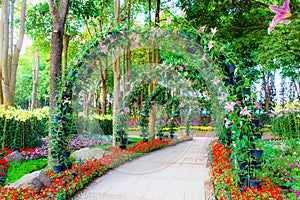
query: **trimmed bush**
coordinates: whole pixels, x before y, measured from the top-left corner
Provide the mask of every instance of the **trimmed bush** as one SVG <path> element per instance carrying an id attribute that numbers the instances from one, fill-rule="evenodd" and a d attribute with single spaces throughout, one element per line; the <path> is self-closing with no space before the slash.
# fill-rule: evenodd
<path id="1" fill-rule="evenodd" d="M 4 147 L 14 150 L 21 148 L 32 148 L 42 146 L 42 139 L 48 135 L 49 120 L 48 122 L 49 111 L 49 107 L 45 107 L 41 109 L 30 110 L 26 110 L 16 109 L 11 107 L 7 109 L 3 106 L 0 106 L 0 149 L 4 149 Z M 79 127 L 84 129 L 81 131 L 86 131 L 94 134 L 105 135 L 112 135 L 112 116 L 107 116 L 93 115 L 90 119 L 86 120 L 81 117 L 78 126 Z"/>
<path id="2" fill-rule="evenodd" d="M 271 130 L 272 134 L 275 138 L 282 139 L 288 139 L 300 137 L 300 114 L 294 111 L 289 111 L 287 112 L 282 112 L 278 114 L 272 116 L 270 124 L 271 124 Z"/>

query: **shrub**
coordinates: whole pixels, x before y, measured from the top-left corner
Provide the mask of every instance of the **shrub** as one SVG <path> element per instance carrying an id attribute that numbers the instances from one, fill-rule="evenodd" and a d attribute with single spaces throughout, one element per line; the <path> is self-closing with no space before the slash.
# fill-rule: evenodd
<path id="1" fill-rule="evenodd" d="M 300 116 L 297 112 L 289 110 L 290 111 L 281 111 L 280 113 L 271 115 L 271 131 L 273 136 L 279 139 L 290 139 L 300 137 Z"/>
<path id="2" fill-rule="evenodd" d="M 48 135 L 48 129 L 49 125 L 48 122 L 49 108 L 45 107 L 41 109 L 30 110 L 26 110 L 16 109 L 12 107 L 8 109 L 1 105 L 0 108 L 0 139 L 1 145 L 0 149 L 4 149 L 4 147 L 14 150 L 21 148 L 33 148 L 38 146 L 42 146 L 42 139 Z M 88 132 L 101 135 L 112 135 L 112 116 L 107 116 L 93 115 L 91 119 L 87 120 L 82 120 L 81 123 L 88 123 L 81 127 L 86 127 Z M 81 125 L 79 123 L 79 128 Z"/>

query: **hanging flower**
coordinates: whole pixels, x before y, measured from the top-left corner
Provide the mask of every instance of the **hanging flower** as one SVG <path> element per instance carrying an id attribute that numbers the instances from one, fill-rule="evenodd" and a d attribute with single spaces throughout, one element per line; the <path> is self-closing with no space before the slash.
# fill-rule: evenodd
<path id="1" fill-rule="evenodd" d="M 141 21 L 137 19 L 137 20 L 134 21 L 135 26 L 139 26 L 143 24 L 142 23 Z"/>
<path id="2" fill-rule="evenodd" d="M 99 46 L 99 47 L 102 53 L 103 52 L 105 55 L 108 51 L 108 50 L 106 46 L 102 44 Z"/>
<path id="3" fill-rule="evenodd" d="M 235 103 L 233 102 L 227 102 L 225 108 L 227 110 L 230 112 L 231 112 L 235 109 L 234 108 Z"/>
<path id="4" fill-rule="evenodd" d="M 126 113 L 124 114 L 129 114 L 130 112 L 130 108 L 129 107 L 125 107 L 124 112 Z"/>
<path id="5" fill-rule="evenodd" d="M 198 31 L 199 33 L 203 33 L 206 27 L 206 25 L 205 25 L 201 27 L 200 28 Z"/>
<path id="6" fill-rule="evenodd" d="M 228 129 L 231 122 L 229 119 L 225 118 L 225 128 Z"/>
<path id="7" fill-rule="evenodd" d="M 151 34 L 149 37 L 150 40 L 154 40 L 154 38 Z"/>
<path id="8" fill-rule="evenodd" d="M 213 37 L 217 31 L 217 30 L 216 26 L 215 28 L 211 28 L 211 33 L 212 31 L 211 37 Z"/>
<path id="9" fill-rule="evenodd" d="M 213 84 L 217 85 L 220 81 L 218 77 L 215 77 L 214 81 L 213 79 Z"/>
<path id="10" fill-rule="evenodd" d="M 261 108 L 260 107 L 260 105 L 256 103 L 255 102 L 255 106 L 253 106 L 257 109 Z"/>
<path id="11" fill-rule="evenodd" d="M 243 116 L 247 116 L 247 114 L 250 118 L 251 117 L 251 113 L 250 115 L 251 110 L 248 110 L 246 106 L 241 110 L 240 114 Z"/>
<path id="12" fill-rule="evenodd" d="M 206 61 L 208 59 L 206 58 L 207 54 L 205 53 L 204 53 L 201 59 L 202 61 Z"/>
<path id="13" fill-rule="evenodd" d="M 279 7 L 276 5 L 271 5 L 270 8 L 272 11 L 277 13 L 271 22 L 268 29 L 268 35 L 276 27 L 278 23 L 288 24 L 291 22 L 287 18 L 293 15 L 290 13 L 290 9 L 289 4 L 290 0 L 285 0 L 282 6 L 280 7 Z"/>
<path id="14" fill-rule="evenodd" d="M 162 33 L 162 31 L 159 27 L 157 30 L 157 36 L 160 36 Z"/>
<path id="15" fill-rule="evenodd" d="M 213 43 L 215 42 L 211 41 L 208 43 L 208 48 L 210 51 L 213 46 Z"/>
<path id="16" fill-rule="evenodd" d="M 183 10 L 179 10 L 178 13 L 179 16 L 183 18 L 185 16 L 186 12 Z"/>
<path id="17" fill-rule="evenodd" d="M 167 18 L 166 24 L 171 24 L 171 18 Z"/>

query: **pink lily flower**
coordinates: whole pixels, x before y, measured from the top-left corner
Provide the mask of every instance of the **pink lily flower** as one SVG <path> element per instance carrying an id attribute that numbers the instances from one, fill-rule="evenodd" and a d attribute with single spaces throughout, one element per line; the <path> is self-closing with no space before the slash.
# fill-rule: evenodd
<path id="1" fill-rule="evenodd" d="M 214 81 L 213 79 L 213 84 L 215 84 L 215 85 L 219 83 L 221 81 L 217 78 L 219 77 L 215 77 Z"/>
<path id="2" fill-rule="evenodd" d="M 101 46 L 100 44 L 98 48 L 102 49 L 101 50 L 101 53 L 102 51 L 105 55 L 108 51 L 108 50 L 106 46 L 101 44 Z"/>
<path id="3" fill-rule="evenodd" d="M 225 108 L 227 110 L 230 112 L 232 112 L 234 109 L 235 103 L 233 102 L 227 102 Z"/>
<path id="4" fill-rule="evenodd" d="M 160 36 L 162 33 L 162 31 L 159 27 L 157 31 L 157 36 Z"/>
<path id="5" fill-rule="evenodd" d="M 166 24 L 171 24 L 171 18 L 167 18 Z"/>
<path id="6" fill-rule="evenodd" d="M 213 43 L 215 42 L 211 41 L 208 43 L 208 48 L 210 51 L 213 46 Z"/>
<path id="7" fill-rule="evenodd" d="M 206 55 L 208 54 L 204 53 L 201 59 L 201 60 L 206 61 L 207 59 Z"/>
<path id="8" fill-rule="evenodd" d="M 289 24 L 290 22 L 291 21 L 285 18 L 287 18 L 293 15 L 290 13 L 290 9 L 289 4 L 290 0 L 285 0 L 282 6 L 280 7 L 279 7 L 275 5 L 271 5 L 270 8 L 272 11 L 277 13 L 270 24 L 268 30 L 268 35 L 276 27 L 278 23 Z"/>
<path id="9" fill-rule="evenodd" d="M 206 27 L 206 25 L 202 26 L 199 30 L 198 29 L 199 33 L 205 32 L 204 31 Z"/>
<path id="10" fill-rule="evenodd" d="M 217 30 L 216 26 L 215 28 L 211 28 L 211 33 L 212 31 L 211 37 L 213 37 L 217 31 Z"/>
<path id="11" fill-rule="evenodd" d="M 183 10 L 179 10 L 178 13 L 179 16 L 183 18 L 185 16 L 186 12 Z"/>
<path id="12" fill-rule="evenodd" d="M 240 114 L 243 116 L 247 116 L 247 114 L 250 118 L 251 117 L 251 113 L 250 115 L 251 110 L 248 110 L 246 106 L 241 110 Z"/>

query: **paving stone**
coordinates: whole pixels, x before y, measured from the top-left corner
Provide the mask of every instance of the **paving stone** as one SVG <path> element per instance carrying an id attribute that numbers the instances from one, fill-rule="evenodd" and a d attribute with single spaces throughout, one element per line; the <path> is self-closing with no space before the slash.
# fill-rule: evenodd
<path id="1" fill-rule="evenodd" d="M 76 200 L 98 199 L 103 200 L 167 200 L 205 200 L 205 195 L 204 184 L 205 180 L 209 178 L 209 171 L 206 167 L 207 155 L 207 148 L 212 139 L 213 138 L 194 138 L 193 141 L 186 142 L 154 152 L 134 160 L 125 164 L 101 177 L 74 197 L 71 199 Z"/>

